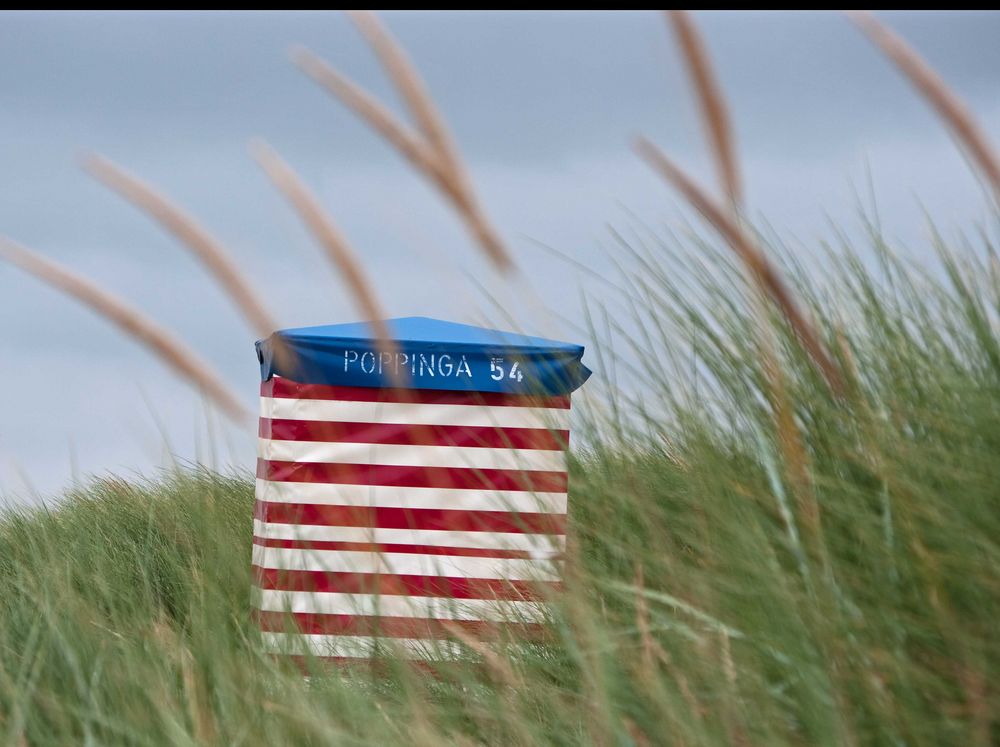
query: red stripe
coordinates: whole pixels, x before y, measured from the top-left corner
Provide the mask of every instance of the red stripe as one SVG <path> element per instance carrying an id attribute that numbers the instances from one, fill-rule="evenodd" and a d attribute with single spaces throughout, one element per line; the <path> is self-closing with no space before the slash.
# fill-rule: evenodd
<path id="1" fill-rule="evenodd" d="M 255 536 L 252 543 L 264 547 L 270 547 L 327 551 L 337 551 L 416 554 L 451 556 L 481 557 L 507 559 L 532 559 L 536 556 L 531 551 L 488 548 L 476 548 L 413 544 L 330 541 L 316 541 L 264 538 Z"/>
<path id="2" fill-rule="evenodd" d="M 275 377 L 261 384 L 261 396 L 283 398 L 329 400 L 450 405 L 475 405 L 529 407 L 540 407 L 556 409 L 570 409 L 570 395 L 543 396 L 465 391 L 452 391 L 425 389 L 408 389 L 349 387 L 299 383 L 282 377 Z"/>
<path id="3" fill-rule="evenodd" d="M 413 445 L 459 446 L 493 448 L 560 450 L 566 449 L 569 439 L 569 431 L 525 428 L 503 428 L 488 426 L 455 426 L 295 420 L 259 418 L 259 437 L 278 440 Z"/>
<path id="4" fill-rule="evenodd" d="M 378 486 L 545 492 L 567 492 L 567 476 L 565 472 L 533 470 L 475 469 L 469 468 L 337 463 L 290 462 L 258 459 L 257 478 L 274 481 L 344 484 Z"/>
<path id="5" fill-rule="evenodd" d="M 514 601 L 543 601 L 547 595 L 562 590 L 562 583 L 518 580 L 408 575 L 270 569 L 253 566 L 255 582 L 260 589 L 317 593 L 340 593 L 436 597 L 448 599 L 480 599 Z"/>
<path id="6" fill-rule="evenodd" d="M 450 509 L 421 509 L 390 507 L 329 505 L 272 502 L 262 502 L 262 522 L 301 525 L 434 530 L 479 532 L 477 531 L 565 535 L 566 515 L 559 513 L 454 510 Z"/>
<path id="7" fill-rule="evenodd" d="M 498 639 L 507 636 L 514 636 L 539 640 L 551 632 L 545 623 L 479 621 L 475 620 L 442 620 L 430 618 L 420 618 L 335 614 L 289 613 L 273 611 L 256 611 L 254 617 L 262 632 L 296 632 L 308 635 L 351 635 L 395 638 L 446 639 L 457 637 L 454 630 L 481 639 Z"/>

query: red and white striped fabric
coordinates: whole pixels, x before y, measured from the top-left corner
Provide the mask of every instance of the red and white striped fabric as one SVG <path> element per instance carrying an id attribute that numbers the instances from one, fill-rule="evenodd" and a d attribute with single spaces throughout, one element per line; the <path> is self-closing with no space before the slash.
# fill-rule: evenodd
<path id="1" fill-rule="evenodd" d="M 431 659 L 449 658 L 455 651 L 453 626 L 476 637 L 489 636 L 506 627 L 529 636 L 541 633 L 546 592 L 560 585 L 560 558 L 565 546 L 567 498 L 566 448 L 569 436 L 570 396 L 542 397 L 429 390 L 382 389 L 307 385 L 276 377 L 262 384 L 252 564 L 259 593 L 259 620 L 266 647 L 276 653 L 311 654 L 336 659 L 356 659 L 384 653 Z"/>

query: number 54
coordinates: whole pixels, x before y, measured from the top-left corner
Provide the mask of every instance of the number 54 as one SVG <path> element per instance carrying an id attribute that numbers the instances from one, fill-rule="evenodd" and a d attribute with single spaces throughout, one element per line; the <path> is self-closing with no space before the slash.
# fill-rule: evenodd
<path id="1" fill-rule="evenodd" d="M 501 381 L 504 377 L 506 372 L 501 362 L 495 360 L 491 362 L 491 378 L 496 381 Z M 518 362 L 514 362 L 507 377 L 513 379 L 519 382 L 523 380 L 523 374 L 519 367 Z"/>

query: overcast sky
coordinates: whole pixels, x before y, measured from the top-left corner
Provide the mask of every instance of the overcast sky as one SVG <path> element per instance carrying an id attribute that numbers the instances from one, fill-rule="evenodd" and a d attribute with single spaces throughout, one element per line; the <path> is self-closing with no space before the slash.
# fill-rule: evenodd
<path id="1" fill-rule="evenodd" d="M 258 375 L 251 332 L 191 256 L 142 215 L 78 170 L 80 152 L 98 150 L 152 182 L 192 211 L 231 248 L 286 327 L 353 320 L 357 316 L 314 245 L 247 155 L 248 139 L 263 136 L 299 169 L 353 241 L 380 289 L 388 313 L 470 320 L 486 305 L 472 277 L 495 291 L 516 317 L 525 319 L 521 300 L 500 285 L 437 195 L 390 149 L 288 63 L 288 47 L 302 42 L 398 109 L 398 102 L 352 25 L 339 14 L 165 13 L 4 13 L 0 15 L 0 231 L 98 280 L 173 329 L 223 373 L 250 407 L 255 403 Z M 543 241 L 595 268 L 606 267 L 607 227 L 638 220 L 665 225 L 681 218 L 674 196 L 629 152 L 630 137 L 644 132 L 707 182 L 712 174 L 679 58 L 661 17 L 653 13 L 395 13 L 385 18 L 416 61 L 460 142 L 484 202 L 524 267 L 553 306 L 578 321 L 580 279 L 532 242 Z M 844 18 L 830 13 L 698 14 L 734 114 L 752 211 L 808 247 L 828 235 L 829 219 L 849 226 L 871 170 L 884 227 L 917 257 L 927 254 L 921 205 L 946 229 L 966 227 L 986 216 L 982 192 L 946 133 L 921 100 Z M 0 390 L 0 493 L 15 501 L 55 492 L 78 475 L 150 473 L 174 452 L 182 459 L 248 466 L 254 460 L 253 432 L 220 427 L 193 390 L 98 318 L 9 266 L 0 266 L 0 358 L 6 383 Z M 1000 14 L 911 14 L 883 16 L 915 45 L 970 104 L 990 132 L 1000 137 Z"/>

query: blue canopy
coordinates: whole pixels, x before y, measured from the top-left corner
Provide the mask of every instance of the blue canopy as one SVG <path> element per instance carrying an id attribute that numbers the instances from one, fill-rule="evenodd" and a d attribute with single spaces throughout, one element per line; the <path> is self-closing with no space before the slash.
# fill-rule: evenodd
<path id="1" fill-rule="evenodd" d="M 264 382 L 277 375 L 303 383 L 382 388 L 395 387 L 448 390 L 553 395 L 570 393 L 584 383 L 592 372 L 582 364 L 583 346 L 541 338 L 422 317 L 408 317 L 385 321 L 395 346 L 392 351 L 380 350 L 371 325 L 365 322 L 307 327 L 279 331 L 255 344 Z M 275 355 L 275 337 L 284 343 L 291 355 Z"/>

